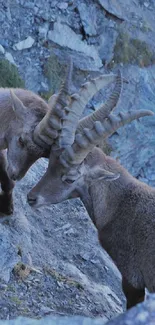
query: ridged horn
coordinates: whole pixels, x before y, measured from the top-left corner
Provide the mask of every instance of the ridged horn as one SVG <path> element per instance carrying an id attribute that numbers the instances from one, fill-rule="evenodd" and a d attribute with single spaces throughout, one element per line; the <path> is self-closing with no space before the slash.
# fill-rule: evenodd
<path id="1" fill-rule="evenodd" d="M 65 79 L 62 83 L 59 93 L 55 96 L 54 95 L 51 101 L 49 101 L 49 106 L 51 102 L 51 107 L 50 107 L 48 112 L 36 127 L 34 131 L 34 141 L 40 146 L 44 148 L 48 148 L 52 145 L 54 141 L 59 135 L 59 133 L 62 127 L 62 118 L 64 117 L 65 113 L 65 107 L 68 106 L 69 100 L 69 89 L 72 75 L 73 65 L 72 59 L 70 57 L 68 67 Z"/>
<path id="2" fill-rule="evenodd" d="M 84 127 L 82 135 L 81 133 L 77 133 L 75 137 L 75 140 L 73 145 L 68 147 L 61 153 L 60 158 L 61 163 L 66 167 L 71 167 L 71 166 L 80 164 L 85 159 L 88 154 L 93 148 L 93 147 L 99 143 L 101 137 L 105 138 L 109 136 L 114 133 L 117 129 L 141 117 L 154 115 L 155 114 L 151 111 L 147 110 L 139 110 L 141 111 L 130 112 L 125 114 L 123 113 L 119 113 L 118 116 L 113 116 L 115 115 L 111 114 L 101 123 L 100 121 L 95 121 L 92 129 L 85 128 Z"/>
<path id="3" fill-rule="evenodd" d="M 68 113 L 65 117 L 62 128 L 59 138 L 59 144 L 60 148 L 64 148 L 68 146 L 73 144 L 78 123 L 86 105 L 93 96 L 100 90 L 105 86 L 114 81 L 115 81 L 117 76 L 113 74 L 109 75 L 102 75 L 99 77 L 83 84 L 78 93 L 71 96 Z"/>
<path id="4" fill-rule="evenodd" d="M 119 69 L 116 79 L 116 84 L 112 93 L 106 102 L 100 105 L 99 109 L 90 115 L 85 117 L 79 121 L 76 133 L 82 133 L 82 130 L 85 128 L 89 128 L 90 130 L 93 126 L 95 121 L 99 121 L 102 123 L 106 117 L 110 116 L 109 115 L 113 110 L 116 106 L 120 97 L 121 92 L 122 88 L 122 78 L 120 70 Z"/>

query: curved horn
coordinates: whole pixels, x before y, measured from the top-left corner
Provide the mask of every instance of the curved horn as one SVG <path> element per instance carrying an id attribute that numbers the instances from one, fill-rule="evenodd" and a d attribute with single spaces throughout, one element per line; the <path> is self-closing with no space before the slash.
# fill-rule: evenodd
<path id="1" fill-rule="evenodd" d="M 73 144 L 78 123 L 81 116 L 86 105 L 93 96 L 100 90 L 105 86 L 114 81 L 116 81 L 115 80 L 117 76 L 113 74 L 109 75 L 102 75 L 99 77 L 83 84 L 78 93 L 71 96 L 71 98 L 69 106 L 68 113 L 65 117 L 62 128 L 61 133 L 59 137 L 59 144 L 60 148 L 64 148 L 68 146 Z"/>
<path id="2" fill-rule="evenodd" d="M 99 141 L 101 137 L 105 138 L 109 136 L 114 133 L 117 129 L 124 125 L 129 123 L 132 121 L 141 117 L 154 115 L 155 114 L 151 111 L 147 110 L 139 110 L 141 111 L 130 112 L 125 114 L 123 113 L 119 113 L 118 116 L 113 116 L 115 115 L 111 114 L 101 123 L 100 121 L 95 121 L 92 129 L 84 128 L 83 130 L 83 134 L 77 133 L 75 137 L 75 140 L 73 145 L 68 147 L 61 153 L 60 158 L 61 163 L 66 167 L 70 167 L 74 165 L 80 164 L 86 157 L 88 154 Z"/>
<path id="3" fill-rule="evenodd" d="M 116 106 L 120 97 L 122 88 L 122 78 L 120 70 L 119 69 L 116 79 L 116 84 L 112 93 L 107 101 L 98 108 L 99 109 L 90 115 L 85 117 L 79 121 L 76 133 L 82 133 L 83 129 L 85 128 L 89 128 L 89 129 L 93 128 L 94 124 L 95 121 L 99 121 L 102 123 L 106 117 L 108 117 L 110 113 Z"/>
<path id="4" fill-rule="evenodd" d="M 72 59 L 70 58 L 66 75 L 65 80 L 63 81 L 59 92 L 58 95 L 52 96 L 51 100 L 49 100 L 49 105 L 51 106 L 48 112 L 36 127 L 34 131 L 34 140 L 38 145 L 42 147 L 47 148 L 53 144 L 55 138 L 56 139 L 57 138 L 62 127 L 61 119 L 65 114 L 65 108 L 68 104 L 69 90 L 71 79 L 73 66 Z"/>

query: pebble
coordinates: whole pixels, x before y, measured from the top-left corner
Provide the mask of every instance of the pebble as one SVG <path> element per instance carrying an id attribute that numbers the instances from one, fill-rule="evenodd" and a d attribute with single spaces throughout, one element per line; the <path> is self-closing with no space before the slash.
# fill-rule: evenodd
<path id="1" fill-rule="evenodd" d="M 10 63 L 15 64 L 14 58 L 13 57 L 11 53 L 7 52 L 5 53 L 5 57 Z"/>
<path id="2" fill-rule="evenodd" d="M 58 3 L 57 7 L 62 10 L 66 10 L 68 7 L 68 3 L 63 2 L 59 4 Z"/>
<path id="3" fill-rule="evenodd" d="M 51 313 L 53 310 L 50 308 L 46 306 L 41 306 L 41 307 L 40 311 L 45 314 Z"/>
<path id="4" fill-rule="evenodd" d="M 22 50 L 26 49 L 31 48 L 35 41 L 31 36 L 28 36 L 27 38 L 15 44 L 14 43 L 13 49 L 16 50 Z"/>
<path id="5" fill-rule="evenodd" d="M 147 9 L 149 7 L 149 3 L 145 2 L 144 1 L 144 5 Z"/>
<path id="6" fill-rule="evenodd" d="M 0 44 L 0 51 L 3 55 L 5 52 L 5 51 L 4 47 Z"/>

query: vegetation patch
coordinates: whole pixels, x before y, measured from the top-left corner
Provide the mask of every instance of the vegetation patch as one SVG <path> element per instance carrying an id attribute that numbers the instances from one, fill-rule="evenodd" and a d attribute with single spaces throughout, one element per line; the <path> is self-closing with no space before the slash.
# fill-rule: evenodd
<path id="1" fill-rule="evenodd" d="M 51 53 L 51 54 L 44 66 L 44 73 L 48 80 L 50 89 L 50 92 L 45 93 L 41 94 L 44 99 L 47 99 L 60 88 L 61 83 L 64 78 L 66 70 L 66 67 L 60 63 L 56 55 L 52 52 Z"/>
<path id="2" fill-rule="evenodd" d="M 84 290 L 84 288 L 82 284 L 77 281 L 73 279 L 60 274 L 61 273 L 58 273 L 55 269 L 49 268 L 45 268 L 45 271 L 53 277 L 57 282 L 61 282 L 68 285 L 73 286 L 80 290 Z"/>
<path id="3" fill-rule="evenodd" d="M 23 80 L 21 78 L 18 72 L 18 71 L 17 67 L 8 61 L 9 60 L 0 59 L 0 87 L 5 87 L 12 88 L 10 87 L 17 88 L 24 88 L 25 85 Z"/>
<path id="4" fill-rule="evenodd" d="M 120 32 L 117 38 L 116 43 L 114 49 L 114 53 L 112 61 L 110 63 L 110 67 L 111 67 L 119 63 L 128 64 L 135 64 L 140 66 L 141 67 L 145 67 L 151 65 L 155 63 L 155 53 L 149 47 L 147 43 L 138 39 L 131 38 L 127 33 Z"/>

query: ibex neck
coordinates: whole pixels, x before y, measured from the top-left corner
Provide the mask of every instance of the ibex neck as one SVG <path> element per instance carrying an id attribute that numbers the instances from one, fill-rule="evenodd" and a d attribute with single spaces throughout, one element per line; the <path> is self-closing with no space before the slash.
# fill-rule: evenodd
<path id="1" fill-rule="evenodd" d="M 87 187 L 83 186 L 85 187 L 83 187 L 78 190 L 78 195 L 79 193 L 80 198 L 84 205 L 91 219 L 94 224 L 95 225 L 96 225 L 95 222 L 94 210 L 93 205 L 93 201 L 90 193 Z"/>
<path id="2" fill-rule="evenodd" d="M 119 205 L 124 203 L 122 198 L 126 197 L 126 193 L 128 190 L 128 185 L 130 189 L 130 183 L 134 182 L 134 178 L 129 178 L 123 175 L 121 175 L 120 179 L 111 182 L 107 182 L 107 184 L 101 182 L 96 184 L 98 185 L 96 186 L 92 186 L 89 191 L 89 195 L 88 204 L 85 199 L 85 196 L 83 201 L 90 216 L 97 229 L 100 230 L 114 219 L 117 217 L 115 216 L 119 214 L 117 212 L 119 209 Z"/>

